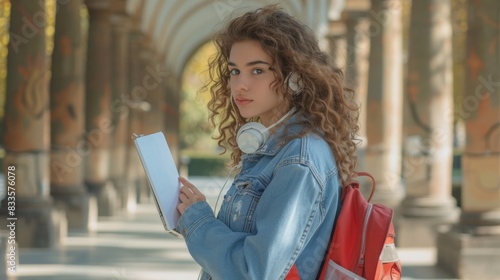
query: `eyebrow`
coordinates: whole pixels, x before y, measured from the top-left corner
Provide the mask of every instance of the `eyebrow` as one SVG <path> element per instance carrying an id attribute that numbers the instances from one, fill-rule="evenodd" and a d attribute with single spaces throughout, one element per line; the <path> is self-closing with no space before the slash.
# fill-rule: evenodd
<path id="1" fill-rule="evenodd" d="M 252 61 L 247 63 L 246 65 L 249 66 L 251 66 L 259 64 L 265 64 L 270 66 L 271 64 L 267 62 L 259 60 L 255 60 L 257 61 Z M 228 66 L 238 66 L 233 62 L 229 61 L 228 64 Z"/>

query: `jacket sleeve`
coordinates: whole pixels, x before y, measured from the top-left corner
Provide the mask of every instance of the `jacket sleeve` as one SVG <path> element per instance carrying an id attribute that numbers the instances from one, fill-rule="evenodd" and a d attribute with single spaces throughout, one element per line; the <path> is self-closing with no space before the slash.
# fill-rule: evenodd
<path id="1" fill-rule="evenodd" d="M 188 249 L 195 260 L 215 279 L 283 279 L 304 247 L 314 234 L 316 228 L 312 228 L 313 224 L 318 225 L 323 221 L 322 200 L 323 192 L 321 187 L 308 166 L 295 163 L 279 167 L 274 174 L 273 178 L 263 193 L 255 210 L 256 234 L 241 232 L 234 232 L 221 221 L 215 218 L 209 205 L 205 202 L 198 202 L 190 206 L 180 218 L 177 229 L 185 238 Z"/>

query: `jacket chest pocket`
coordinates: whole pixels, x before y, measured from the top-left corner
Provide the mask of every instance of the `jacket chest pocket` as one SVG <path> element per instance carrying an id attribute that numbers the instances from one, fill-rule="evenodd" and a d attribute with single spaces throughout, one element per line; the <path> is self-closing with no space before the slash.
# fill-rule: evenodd
<path id="1" fill-rule="evenodd" d="M 220 211 L 223 212 L 225 222 L 231 229 L 235 231 L 251 232 L 255 229 L 254 222 L 254 213 L 261 196 L 265 188 L 258 179 L 247 179 L 249 178 L 235 181 L 233 185 L 224 198 L 224 204 Z"/>

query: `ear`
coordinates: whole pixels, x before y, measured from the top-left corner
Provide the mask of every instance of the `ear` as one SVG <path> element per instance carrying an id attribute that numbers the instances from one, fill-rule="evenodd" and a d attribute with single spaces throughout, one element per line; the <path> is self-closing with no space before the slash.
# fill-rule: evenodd
<path id="1" fill-rule="evenodd" d="M 298 75 L 293 72 L 291 72 L 287 77 L 285 80 L 285 83 L 286 81 L 288 87 L 292 92 L 294 94 L 298 94 L 300 90 L 299 79 Z"/>

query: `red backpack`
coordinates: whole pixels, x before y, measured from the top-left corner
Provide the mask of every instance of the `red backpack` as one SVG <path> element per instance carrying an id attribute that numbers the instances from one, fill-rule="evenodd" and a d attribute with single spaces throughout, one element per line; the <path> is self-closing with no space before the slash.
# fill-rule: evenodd
<path id="1" fill-rule="evenodd" d="M 355 176 L 368 176 L 372 181 L 372 191 L 367 201 L 359 190 L 360 184 L 356 180 L 342 188 L 341 208 L 325 259 L 321 268 L 320 280 L 359 280 L 363 279 L 372 280 L 388 280 L 401 279 L 402 270 L 400 261 L 394 243 L 393 210 L 381 204 L 369 203 L 375 189 L 375 180 L 369 173 L 359 172 Z M 290 280 L 300 280 L 296 265 L 294 265 L 285 279 Z"/>

